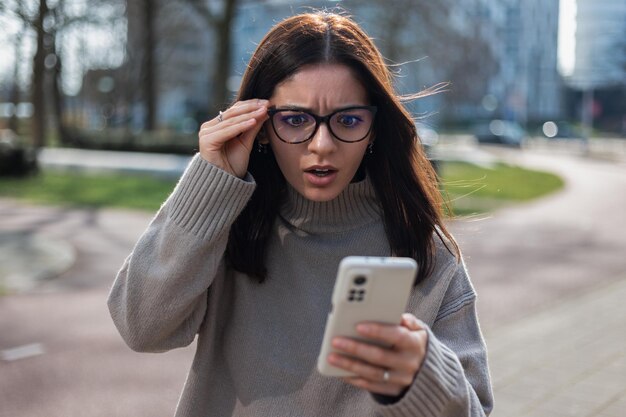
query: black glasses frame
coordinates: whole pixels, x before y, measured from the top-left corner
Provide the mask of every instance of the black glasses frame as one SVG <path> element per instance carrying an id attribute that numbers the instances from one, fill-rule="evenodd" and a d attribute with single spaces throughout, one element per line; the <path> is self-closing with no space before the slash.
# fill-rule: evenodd
<path id="1" fill-rule="evenodd" d="M 268 109 L 268 114 L 270 117 L 272 127 L 278 139 L 287 144 L 298 144 L 306 142 L 314 136 L 322 123 L 325 123 L 333 137 L 342 142 L 347 143 L 355 143 L 364 140 L 370 133 L 374 124 L 374 121 L 377 110 L 377 106 L 354 106 L 350 107 L 339 109 L 327 115 L 321 116 L 305 110 L 297 108 L 272 108 Z M 340 138 L 333 131 L 329 120 L 338 113 L 357 109 L 365 109 L 372 112 L 372 122 L 366 134 L 360 139 L 352 141 L 348 141 Z M 312 116 L 316 123 L 315 127 L 311 133 L 306 139 L 295 142 L 289 142 L 281 138 L 274 124 L 273 116 L 278 113 L 287 111 L 299 112 Z"/>

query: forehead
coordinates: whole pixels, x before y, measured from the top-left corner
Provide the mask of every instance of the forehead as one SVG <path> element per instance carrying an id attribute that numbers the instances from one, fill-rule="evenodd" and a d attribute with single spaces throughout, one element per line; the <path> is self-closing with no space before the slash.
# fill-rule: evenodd
<path id="1" fill-rule="evenodd" d="M 339 64 L 317 64 L 304 67 L 288 78 L 277 85 L 270 100 L 275 105 L 296 105 L 318 110 L 329 110 L 334 108 L 352 105 L 369 105 L 365 88 L 349 67 Z"/>

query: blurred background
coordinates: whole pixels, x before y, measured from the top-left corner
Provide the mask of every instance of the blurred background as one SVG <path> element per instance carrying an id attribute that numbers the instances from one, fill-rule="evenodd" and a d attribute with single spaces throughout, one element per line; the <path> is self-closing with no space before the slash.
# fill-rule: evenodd
<path id="1" fill-rule="evenodd" d="M 135 354 L 124 345 L 109 319 L 105 300 L 117 270 L 197 150 L 197 128 L 231 103 L 251 54 L 264 34 L 280 19 L 302 12 L 324 8 L 350 15 L 373 37 L 396 76 L 397 91 L 408 95 L 436 85 L 445 92 L 405 103 L 415 118 L 421 141 L 441 178 L 441 191 L 450 201 L 448 222 L 461 246 L 479 296 L 478 309 L 490 352 L 497 416 L 624 416 L 626 405 L 626 243 L 626 0 L 345 0 L 341 1 L 157 0 L 0 0 L 0 416 L 171 416 L 193 355 L 193 347 L 158 355 Z"/>
<path id="2" fill-rule="evenodd" d="M 247 61 L 262 36 L 277 20 L 308 9 L 342 7 L 372 35 L 398 76 L 398 91 L 409 94 L 441 82 L 451 82 L 448 93 L 408 104 L 417 117 L 428 115 L 427 124 L 441 132 L 471 130 L 479 120 L 500 119 L 514 123 L 530 134 L 544 133 L 550 137 L 573 134 L 567 123 L 582 129 L 583 135 L 624 136 L 626 132 L 624 1 L 618 0 L 532 0 L 521 2 L 510 0 L 472 0 L 454 1 L 398 0 L 388 3 L 370 0 L 320 1 L 316 2 L 223 0 L 213 1 L 106 0 L 102 1 L 76 0 L 18 1 L 2 0 L 0 14 L 0 124 L 24 137 L 35 146 L 72 146 L 113 149 L 137 149 L 186 152 L 193 148 L 197 126 L 229 103 L 238 87 Z"/>

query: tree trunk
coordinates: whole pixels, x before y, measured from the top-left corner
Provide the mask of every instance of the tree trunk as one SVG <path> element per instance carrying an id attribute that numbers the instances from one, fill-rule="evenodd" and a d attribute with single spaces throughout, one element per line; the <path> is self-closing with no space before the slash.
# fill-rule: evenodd
<path id="1" fill-rule="evenodd" d="M 237 0 L 224 0 L 224 10 L 222 18 L 218 20 L 215 28 L 217 53 L 216 56 L 216 64 L 211 83 L 212 90 L 209 97 L 212 97 L 209 107 L 209 116 L 214 115 L 224 108 L 230 101 L 229 92 L 227 85 L 230 74 L 232 50 L 232 33 L 231 28 L 234 17 Z"/>
<path id="2" fill-rule="evenodd" d="M 39 5 L 39 13 L 36 20 L 35 27 L 37 34 L 37 48 L 33 62 L 32 85 L 32 101 L 34 112 L 32 122 L 32 138 L 34 147 L 38 149 L 45 145 L 45 123 L 46 119 L 45 96 L 44 92 L 45 88 L 45 78 L 46 72 L 45 63 L 46 51 L 44 39 L 46 35 L 44 27 L 44 20 L 48 13 L 48 9 L 46 0 L 40 0 Z"/>
<path id="3" fill-rule="evenodd" d="M 54 72 L 52 80 L 52 90 L 54 107 L 53 110 L 54 126 L 56 131 L 56 135 L 61 143 L 72 143 L 71 139 L 68 135 L 68 131 L 65 123 L 63 119 L 64 109 L 64 101 L 61 87 L 62 65 L 61 55 L 57 49 L 56 54 L 56 64 L 54 67 Z"/>
<path id="4" fill-rule="evenodd" d="M 8 128 L 18 133 L 19 127 L 17 112 L 18 106 L 20 102 L 19 74 L 20 72 L 20 63 L 22 59 L 21 47 L 23 37 L 21 29 L 15 39 L 14 52 L 15 59 L 13 71 L 13 82 L 11 92 L 11 102 L 13 105 L 13 112 L 9 120 Z"/>
<path id="5" fill-rule="evenodd" d="M 63 117 L 65 108 L 64 97 L 61 86 L 62 80 L 62 45 L 57 42 L 57 38 L 58 34 L 61 29 L 60 25 L 57 25 L 51 30 L 49 35 L 51 36 L 50 45 L 55 58 L 55 62 L 52 68 L 51 90 L 52 102 L 51 116 L 52 122 L 51 124 L 54 130 L 54 135 L 60 143 L 71 143 Z M 64 0 L 58 0 L 57 5 L 50 11 L 54 14 L 55 22 L 61 22 L 66 15 L 65 4 Z"/>
<path id="6" fill-rule="evenodd" d="M 143 85 L 144 99 L 146 108 L 145 123 L 145 128 L 150 131 L 156 129 L 157 94 L 156 87 L 157 68 L 156 70 L 154 57 L 155 45 L 155 17 L 156 13 L 155 9 L 156 5 L 156 0 L 144 0 L 144 24 L 145 32 L 143 50 L 144 48 L 143 63 Z"/>

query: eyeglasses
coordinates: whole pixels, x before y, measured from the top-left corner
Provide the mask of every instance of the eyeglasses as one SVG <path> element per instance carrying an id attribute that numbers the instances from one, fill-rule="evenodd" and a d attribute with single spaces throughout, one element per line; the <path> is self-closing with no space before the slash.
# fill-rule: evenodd
<path id="1" fill-rule="evenodd" d="M 316 133 L 321 123 L 326 123 L 331 134 L 340 141 L 350 143 L 362 141 L 368 136 L 372 128 L 375 115 L 377 110 L 377 106 L 355 106 L 337 110 L 325 116 L 320 116 L 298 108 L 270 108 L 268 112 L 274 132 L 281 141 L 291 144 L 298 144 L 310 140 Z"/>

